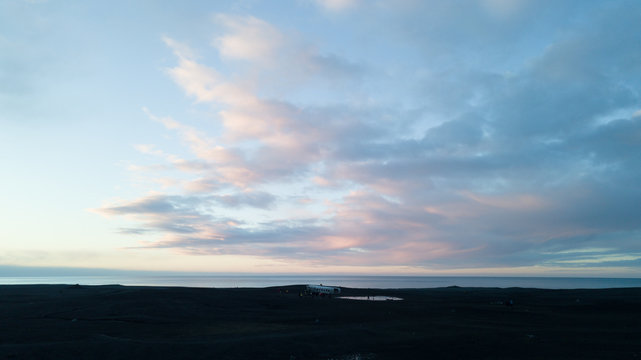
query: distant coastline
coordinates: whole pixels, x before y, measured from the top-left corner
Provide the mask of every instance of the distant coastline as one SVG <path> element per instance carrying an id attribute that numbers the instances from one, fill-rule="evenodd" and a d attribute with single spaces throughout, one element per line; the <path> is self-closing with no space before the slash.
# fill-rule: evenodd
<path id="1" fill-rule="evenodd" d="M 641 278 L 596 278 L 574 277 L 502 277 L 480 276 L 374 276 L 352 275 L 174 275 L 143 274 L 137 273 L 128 274 L 123 272 L 106 275 L 90 275 L 86 274 L 76 275 L 20 276 L 0 276 L 0 285 L 39 284 L 125 285 L 134 286 L 174 286 L 185 287 L 230 288 L 240 287 L 255 288 L 301 284 L 325 284 L 344 287 L 356 288 L 403 289 L 416 288 L 435 288 L 455 286 L 464 287 L 507 288 L 515 287 L 524 288 L 559 289 L 593 289 L 641 287 Z"/>

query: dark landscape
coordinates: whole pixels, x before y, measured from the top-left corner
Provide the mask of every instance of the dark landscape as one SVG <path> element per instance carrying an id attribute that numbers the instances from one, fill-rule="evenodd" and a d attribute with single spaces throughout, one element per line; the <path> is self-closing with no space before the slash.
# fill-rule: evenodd
<path id="1" fill-rule="evenodd" d="M 304 285 L 282 287 L 225 289 L 205 288 L 59 285 L 0 285 L 0 359 L 365 359 L 641 359 L 641 288 L 573 290 L 474 288 L 400 289 L 391 290 L 343 288 L 343 296 L 393 296 L 405 299 L 401 301 L 362 301 L 300 295 Z"/>

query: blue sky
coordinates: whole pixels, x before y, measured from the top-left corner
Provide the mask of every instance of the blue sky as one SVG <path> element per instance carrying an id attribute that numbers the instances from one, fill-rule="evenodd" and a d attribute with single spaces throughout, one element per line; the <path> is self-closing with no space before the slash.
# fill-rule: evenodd
<path id="1" fill-rule="evenodd" d="M 312 0 L 209 2 L 81 2 L 0 0 L 0 159 L 2 163 L 0 222 L 0 265 L 218 272 L 310 272 L 399 274 L 639 276 L 641 272 L 641 82 L 641 4 L 637 1 L 586 1 L 480 0 L 456 1 Z"/>

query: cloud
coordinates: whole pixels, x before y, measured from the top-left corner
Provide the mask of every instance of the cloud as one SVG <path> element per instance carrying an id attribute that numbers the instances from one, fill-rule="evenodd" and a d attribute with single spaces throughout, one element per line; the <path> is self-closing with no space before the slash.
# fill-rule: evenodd
<path id="1" fill-rule="evenodd" d="M 141 235 L 146 234 L 150 231 L 149 229 L 141 228 L 122 228 L 117 231 L 121 234 L 130 235 Z"/>
<path id="2" fill-rule="evenodd" d="M 151 118 L 162 123 L 166 128 L 178 132 L 199 160 L 204 161 L 212 170 L 202 179 L 188 185 L 192 189 L 206 189 L 208 184 L 227 184 L 242 188 L 246 188 L 261 181 L 302 175 L 310 165 L 318 161 L 337 144 L 333 137 L 370 133 L 383 130 L 374 129 L 362 120 L 368 113 L 359 114 L 350 109 L 342 110 L 334 108 L 302 108 L 286 102 L 262 99 L 243 87 L 234 84 L 211 68 L 195 61 L 194 51 L 170 38 L 165 38 L 165 42 L 174 52 L 178 58 L 178 65 L 167 70 L 170 75 L 186 94 L 195 97 L 198 101 L 219 104 L 225 108 L 217 113 L 224 130 L 220 136 L 210 137 L 200 131 L 169 118 L 160 118 L 145 110 Z M 253 26 L 257 19 L 243 20 L 234 27 Z M 238 146 L 242 142 L 251 144 L 251 152 Z M 340 59 L 332 58 L 329 62 L 340 63 Z M 326 61 L 319 58 L 313 62 L 318 63 Z M 335 70 L 343 65 L 332 65 Z M 238 17 L 225 20 L 238 21 Z"/>
<path id="3" fill-rule="evenodd" d="M 258 208 L 267 209 L 273 205 L 276 200 L 276 197 L 269 193 L 263 192 L 253 191 L 239 194 L 223 195 L 217 195 L 212 198 L 227 207 L 251 206 Z"/>
<path id="4" fill-rule="evenodd" d="M 171 248 L 194 254 L 248 254 L 281 259 L 295 258 L 328 265 L 410 265 L 428 269 L 458 269 L 522 267 L 638 266 L 640 219 L 636 210 L 641 194 L 636 183 L 641 175 L 641 119 L 638 115 L 641 78 L 639 51 L 639 12 L 630 11 L 631 2 L 599 6 L 589 2 L 577 7 L 572 22 L 559 21 L 559 14 L 567 14 L 568 4 L 562 3 L 550 11 L 533 2 L 483 1 L 467 6 L 449 2 L 435 2 L 431 12 L 400 10 L 394 13 L 377 13 L 382 7 L 369 7 L 392 37 L 380 37 L 381 45 L 391 55 L 371 59 L 380 70 L 399 63 L 398 78 L 386 71 L 364 71 L 358 62 L 322 49 L 254 16 L 217 15 L 222 32 L 213 43 L 220 56 L 238 73 L 218 71 L 185 45 L 166 37 L 165 43 L 175 53 L 177 64 L 166 72 L 200 108 L 207 110 L 217 125 L 208 129 L 169 117 L 150 116 L 176 135 L 191 152 L 191 158 L 173 156 L 152 145 L 138 145 L 137 150 L 160 159 L 183 175 L 184 193 L 150 195 L 100 208 L 103 214 L 131 217 L 142 225 L 126 231 L 143 237 L 152 232 L 164 237 L 141 246 Z M 338 96 L 325 105 L 316 101 L 317 77 L 353 78 L 339 94 L 361 91 L 375 100 L 382 97 L 373 84 L 388 85 L 390 100 L 357 102 Z M 285 93 L 265 79 L 286 81 L 296 77 L 295 87 L 313 96 Z M 541 15 L 540 23 L 512 21 L 530 11 Z M 379 31 L 367 22 L 355 22 L 360 31 Z M 477 47 L 489 38 L 487 52 Z M 349 6 L 325 2 L 322 6 Z M 407 52 L 393 53 L 404 45 Z"/>
<path id="5" fill-rule="evenodd" d="M 525 10 L 531 1 L 529 0 L 480 0 L 481 4 L 490 14 L 499 18 L 508 18 L 517 14 Z"/>
<path id="6" fill-rule="evenodd" d="M 300 237 L 307 234 L 318 234 L 317 228 L 314 224 L 314 220 L 307 220 L 272 222 L 268 224 L 248 225 L 243 220 L 217 215 L 214 210 L 217 203 L 229 208 L 248 206 L 263 208 L 269 207 L 275 201 L 271 195 L 259 192 L 236 195 L 210 196 L 151 195 L 132 201 L 124 201 L 103 206 L 93 211 L 108 216 L 124 216 L 129 217 L 141 223 L 141 227 L 120 229 L 121 233 L 129 235 L 162 234 L 161 238 L 153 241 L 139 241 L 139 248 L 170 248 L 192 254 L 236 254 L 259 255 L 274 257 L 282 257 L 297 251 L 305 251 L 305 246 L 300 245 L 309 241 Z M 289 249 L 288 254 L 283 254 L 284 249 Z"/>
<path id="7" fill-rule="evenodd" d="M 212 68 L 200 64 L 196 61 L 194 53 L 187 45 L 180 43 L 168 37 L 163 38 L 167 46 L 171 48 L 179 60 L 178 66 L 167 70 L 173 80 L 183 88 L 187 94 L 194 97 L 200 102 L 206 102 L 219 101 L 230 104 L 246 105 L 251 104 L 255 101 L 254 97 L 241 87 L 228 82 Z"/>
<path id="8" fill-rule="evenodd" d="M 218 14 L 215 18 L 216 22 L 223 26 L 229 32 L 214 39 L 213 44 L 218 50 L 221 55 L 232 59 L 251 60 L 259 60 L 268 59 L 275 55 L 275 54 L 283 44 L 284 38 L 280 31 L 268 23 L 252 16 L 235 16 L 224 14 Z"/>
<path id="9" fill-rule="evenodd" d="M 258 82 L 265 84 L 272 84 L 277 83 L 281 86 L 288 83 L 290 87 L 297 87 L 307 79 L 328 83 L 352 80 L 360 78 L 366 70 L 362 65 L 330 52 L 321 52 L 318 47 L 301 38 L 299 34 L 293 31 L 285 32 L 281 29 L 261 19 L 251 16 L 245 16 L 222 14 L 217 14 L 214 18 L 221 31 L 212 41 L 212 45 L 227 63 L 242 64 L 250 67 L 251 78 L 244 80 L 250 84 Z M 186 47 L 174 42 L 167 42 L 173 49 Z M 173 51 L 180 57 L 183 51 Z M 194 71 L 205 72 L 201 70 L 194 69 Z"/>
<path id="10" fill-rule="evenodd" d="M 315 3 L 322 8 L 329 11 L 335 12 L 339 12 L 347 10 L 353 8 L 361 1 L 357 0 L 315 0 Z"/>

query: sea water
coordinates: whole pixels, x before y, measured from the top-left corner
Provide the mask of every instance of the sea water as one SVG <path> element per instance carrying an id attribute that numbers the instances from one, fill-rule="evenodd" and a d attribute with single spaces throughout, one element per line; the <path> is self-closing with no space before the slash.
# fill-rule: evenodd
<path id="1" fill-rule="evenodd" d="M 251 287 L 267 287 L 306 284 L 319 284 L 355 288 L 379 288 L 383 289 L 404 288 L 433 288 L 453 286 L 466 287 L 491 287 L 506 288 L 510 287 L 560 289 L 641 287 L 641 278 L 589 278 L 567 277 L 492 277 L 470 276 L 362 276 L 352 275 L 348 276 L 330 275 L 165 275 L 161 276 L 153 275 L 125 275 L 91 276 L 83 275 L 81 276 L 49 276 L 45 277 L 29 276 L 12 277 L 8 276 L 0 276 L 0 284 L 4 285 L 27 284 L 62 284 L 107 285 L 116 284 L 134 286 L 168 286 L 222 288 Z"/>

